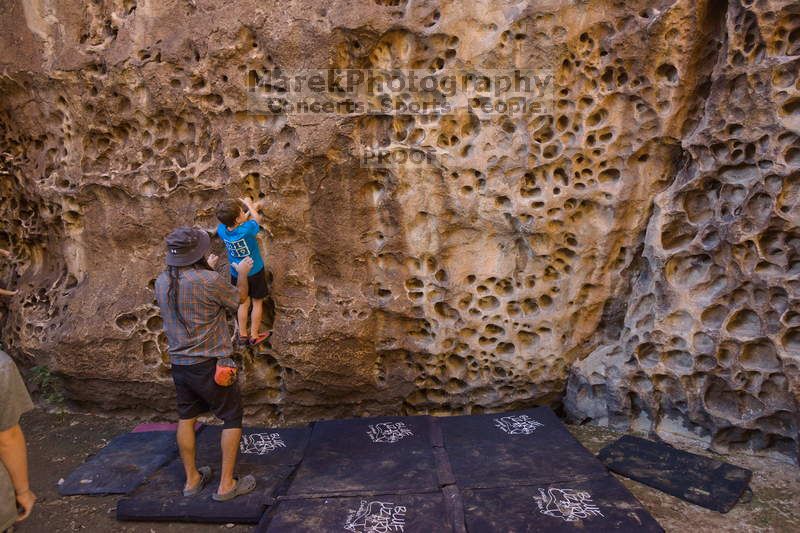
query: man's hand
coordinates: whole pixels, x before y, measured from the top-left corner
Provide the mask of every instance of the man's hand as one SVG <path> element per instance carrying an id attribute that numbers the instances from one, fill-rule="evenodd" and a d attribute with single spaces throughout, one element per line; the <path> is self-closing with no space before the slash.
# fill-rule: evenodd
<path id="1" fill-rule="evenodd" d="M 16 522 L 20 522 L 28 518 L 33 508 L 37 498 L 35 494 L 29 489 L 16 495 L 16 503 L 22 508 L 22 512 L 17 516 Z"/>
<path id="2" fill-rule="evenodd" d="M 210 254 L 207 258 L 207 262 L 211 269 L 216 270 L 219 261 L 219 257 L 218 256 L 214 254 Z"/>
<path id="3" fill-rule="evenodd" d="M 251 257 L 247 257 L 240 262 L 235 264 L 234 263 L 234 268 L 239 276 L 240 277 L 244 276 L 246 278 L 253 266 L 253 261 Z"/>

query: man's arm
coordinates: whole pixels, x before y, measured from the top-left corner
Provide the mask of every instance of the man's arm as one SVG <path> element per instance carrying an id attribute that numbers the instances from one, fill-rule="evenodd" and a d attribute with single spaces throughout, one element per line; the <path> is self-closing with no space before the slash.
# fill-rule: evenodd
<path id="1" fill-rule="evenodd" d="M 249 211 L 250 218 L 260 225 L 261 223 L 261 216 L 259 212 L 259 206 L 246 197 L 240 199 Z"/>
<path id="2" fill-rule="evenodd" d="M 30 513 L 36 499 L 35 495 L 30 490 L 27 469 L 27 454 L 24 436 L 19 425 L 20 416 L 34 407 L 24 383 L 14 363 L 4 352 L 0 351 L 0 460 L 7 470 L 15 490 L 17 503 L 24 509 L 18 520 L 26 518 Z"/>
<path id="3" fill-rule="evenodd" d="M 232 310 L 236 310 L 239 306 L 247 300 L 249 287 L 247 277 L 252 267 L 253 261 L 248 257 L 232 267 L 237 271 L 237 284 L 236 288 L 233 287 L 219 275 L 215 276 L 211 286 L 210 291 L 214 300 L 225 308 Z"/>
<path id="4" fill-rule="evenodd" d="M 18 424 L 0 433 L 0 460 L 8 472 L 15 491 L 17 503 L 22 507 L 23 511 L 18 518 L 18 522 L 25 519 L 29 516 L 37 497 L 29 488 L 27 451 L 24 435 Z"/>

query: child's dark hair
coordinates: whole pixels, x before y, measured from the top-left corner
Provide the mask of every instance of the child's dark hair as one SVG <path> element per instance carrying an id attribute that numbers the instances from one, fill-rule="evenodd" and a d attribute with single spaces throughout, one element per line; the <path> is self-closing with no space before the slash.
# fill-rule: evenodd
<path id="1" fill-rule="evenodd" d="M 232 227 L 236 224 L 236 220 L 244 209 L 241 201 L 234 199 L 228 199 L 220 202 L 216 208 L 216 215 L 219 221 L 227 227 Z"/>

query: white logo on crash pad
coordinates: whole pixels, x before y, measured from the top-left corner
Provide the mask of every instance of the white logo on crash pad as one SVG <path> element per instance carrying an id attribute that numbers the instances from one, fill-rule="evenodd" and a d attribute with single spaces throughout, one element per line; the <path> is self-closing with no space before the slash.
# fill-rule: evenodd
<path id="1" fill-rule="evenodd" d="M 531 418 L 527 415 L 519 415 L 517 416 L 507 416 L 495 419 L 495 426 L 497 427 L 506 433 L 514 435 L 523 434 L 527 435 L 532 433 L 538 428 L 543 426 L 543 424 Z"/>
<path id="2" fill-rule="evenodd" d="M 361 500 L 360 505 L 358 510 L 349 510 L 348 516 L 344 529 L 356 533 L 376 533 L 403 532 L 405 527 L 405 517 L 407 509 L 405 506 L 397 506 L 389 502 Z"/>
<path id="3" fill-rule="evenodd" d="M 589 492 L 566 489 L 550 488 L 546 490 L 539 487 L 540 496 L 534 498 L 541 513 L 552 517 L 559 518 L 567 522 L 573 522 L 584 519 L 597 517 L 604 518 L 600 510 L 593 502 Z"/>
<path id="4" fill-rule="evenodd" d="M 386 422 L 368 426 L 367 434 L 374 443 L 394 443 L 408 436 L 413 436 L 413 432 L 402 422 Z"/>
<path id="5" fill-rule="evenodd" d="M 286 446 L 279 433 L 253 433 L 255 434 L 243 435 L 240 442 L 240 451 L 244 454 L 248 454 L 265 455 L 279 448 L 285 448 Z"/>

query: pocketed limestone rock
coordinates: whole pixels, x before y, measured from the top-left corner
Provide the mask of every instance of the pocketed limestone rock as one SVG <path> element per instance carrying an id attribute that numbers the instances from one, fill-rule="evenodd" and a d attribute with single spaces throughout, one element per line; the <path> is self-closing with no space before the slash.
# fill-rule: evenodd
<path id="1" fill-rule="evenodd" d="M 271 10 L 255 0 L 138 2 L 134 0 L 95 1 L 78 8 L 66 2 L 5 2 L 0 31 L 1 247 L 12 249 L 13 259 L 2 264 L 2 283 L 21 289 L 7 304 L 2 340 L 21 361 L 47 366 L 64 380 L 70 400 L 98 408 L 173 408 L 166 345 L 152 290 L 163 263 L 163 237 L 175 225 L 215 226 L 213 204 L 230 195 L 264 200 L 266 260 L 272 281 L 265 326 L 273 329 L 271 354 L 246 360 L 242 375 L 248 415 L 265 423 L 357 414 L 478 412 L 562 401 L 575 419 L 657 432 L 696 435 L 721 449 L 742 447 L 796 454 L 800 381 L 800 321 L 798 317 L 800 125 L 800 10 L 790 1 L 490 2 L 296 1 Z M 413 69 L 430 73 L 527 69 L 540 73 L 552 89 L 543 107 L 516 113 L 482 113 L 485 94 L 448 113 L 269 114 L 253 107 L 252 90 L 276 69 L 288 73 L 310 68 Z M 358 156 L 365 152 L 429 154 L 420 162 L 393 160 L 379 167 Z M 410 91 L 394 102 L 425 104 L 432 95 Z"/>

